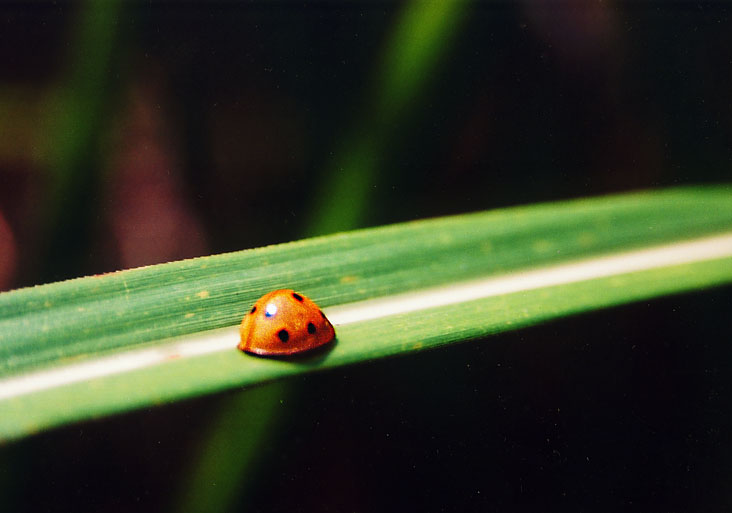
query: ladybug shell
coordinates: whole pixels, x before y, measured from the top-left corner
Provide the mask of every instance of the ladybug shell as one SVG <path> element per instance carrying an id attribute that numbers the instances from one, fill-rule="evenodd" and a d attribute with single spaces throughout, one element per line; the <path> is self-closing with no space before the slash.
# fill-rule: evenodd
<path id="1" fill-rule="evenodd" d="M 269 293 L 260 298 L 242 321 L 240 327 L 241 340 L 238 346 L 241 351 L 262 356 L 282 356 L 296 354 L 314 349 L 330 342 L 335 338 L 334 328 L 316 304 L 308 298 L 290 289 L 281 289 Z"/>

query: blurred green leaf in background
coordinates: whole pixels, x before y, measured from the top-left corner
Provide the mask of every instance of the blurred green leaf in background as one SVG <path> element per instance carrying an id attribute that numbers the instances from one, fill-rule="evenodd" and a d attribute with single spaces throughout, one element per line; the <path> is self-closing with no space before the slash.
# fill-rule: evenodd
<path id="1" fill-rule="evenodd" d="M 408 1 L 391 31 L 380 68 L 367 81 L 370 85 L 361 103 L 364 107 L 357 119 L 351 121 L 355 128 L 339 142 L 339 149 L 329 163 L 318 190 L 323 191 L 312 204 L 312 214 L 305 229 L 306 234 L 317 235 L 359 228 L 367 220 L 371 205 L 378 197 L 373 189 L 384 182 L 381 173 L 389 142 L 397 138 L 400 123 L 417 101 L 421 89 L 428 87 L 449 47 L 448 43 L 456 31 L 464 6 L 464 0 L 451 0 L 442 2 Z M 275 417 L 277 402 L 296 401 L 297 391 L 285 384 L 273 384 L 258 392 L 252 400 L 247 392 L 223 405 L 218 422 L 212 423 L 213 433 L 203 439 L 200 451 L 201 460 L 182 487 L 180 511 L 199 511 L 215 504 L 218 510 L 229 509 L 238 490 L 239 501 L 246 494 L 242 483 L 255 484 L 247 475 L 256 475 L 256 466 L 262 463 L 262 447 L 271 444 L 276 438 L 275 424 L 280 416 Z M 224 439 L 233 457 L 225 464 L 208 457 Z M 243 426 L 249 426 L 252 411 L 257 412 L 257 419 L 265 425 L 250 436 L 241 436 Z M 219 483 L 215 489 L 210 485 L 214 482 Z"/>

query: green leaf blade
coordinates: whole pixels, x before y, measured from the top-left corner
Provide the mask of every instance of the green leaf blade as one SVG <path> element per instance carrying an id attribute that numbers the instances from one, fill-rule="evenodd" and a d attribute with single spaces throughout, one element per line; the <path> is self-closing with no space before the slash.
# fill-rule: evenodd
<path id="1" fill-rule="evenodd" d="M 326 307 L 485 277 L 555 265 L 606 254 L 678 242 L 732 230 L 732 189 L 724 186 L 675 189 L 522 207 L 375 228 L 245 251 L 78 279 L 0 294 L 0 375 L 7 380 L 140 349 L 164 347 L 170 338 L 237 324 L 254 300 L 267 291 L 281 287 L 296 288 Z M 727 258 L 710 260 L 530 290 L 340 326 L 336 348 L 309 360 L 274 361 L 248 357 L 235 350 L 237 331 L 230 329 L 231 350 L 169 361 L 163 364 L 0 399 L 0 437 L 11 438 L 56 425 L 246 385 L 253 385 L 291 375 L 472 339 L 556 317 L 658 295 L 696 289 L 732 281 L 732 266 Z"/>

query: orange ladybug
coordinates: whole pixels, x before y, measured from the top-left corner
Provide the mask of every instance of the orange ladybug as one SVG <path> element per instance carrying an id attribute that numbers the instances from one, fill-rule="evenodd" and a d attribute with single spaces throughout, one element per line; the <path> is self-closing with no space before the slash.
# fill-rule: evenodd
<path id="1" fill-rule="evenodd" d="M 305 352 L 329 343 L 336 337 L 333 326 L 316 304 L 308 298 L 290 289 L 281 289 L 269 293 L 260 298 L 241 322 L 240 329 L 241 340 L 237 348 L 248 353 L 263 356 L 285 356 Z"/>

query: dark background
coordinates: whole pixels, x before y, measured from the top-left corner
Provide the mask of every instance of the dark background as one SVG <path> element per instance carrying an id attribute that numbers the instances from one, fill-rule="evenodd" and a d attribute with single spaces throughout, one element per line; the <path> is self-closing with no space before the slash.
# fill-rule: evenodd
<path id="1" fill-rule="evenodd" d="M 732 6 L 724 2 L 471 2 L 409 104 L 392 117 L 369 116 L 390 39 L 409 2 L 143 2 L 0 2 L 0 290 L 118 269 L 293 240 L 308 234 L 528 203 L 645 188 L 729 181 L 732 152 Z M 230 510 L 265 511 L 668 511 L 725 511 L 732 505 L 730 423 L 730 287 L 582 315 L 464 345 L 291 380 L 286 419 L 276 425 L 244 473 L 241 491 L 233 490 Z M 235 392 L 61 429 L 0 448 L 0 511 L 173 511 L 210 421 Z M 356 166 L 348 141 L 382 139 L 372 150 L 375 162 L 348 191 L 336 187 L 338 169 Z M 318 225 L 313 214 L 344 194 L 365 198 L 365 208 L 352 213 L 353 226 Z"/>

